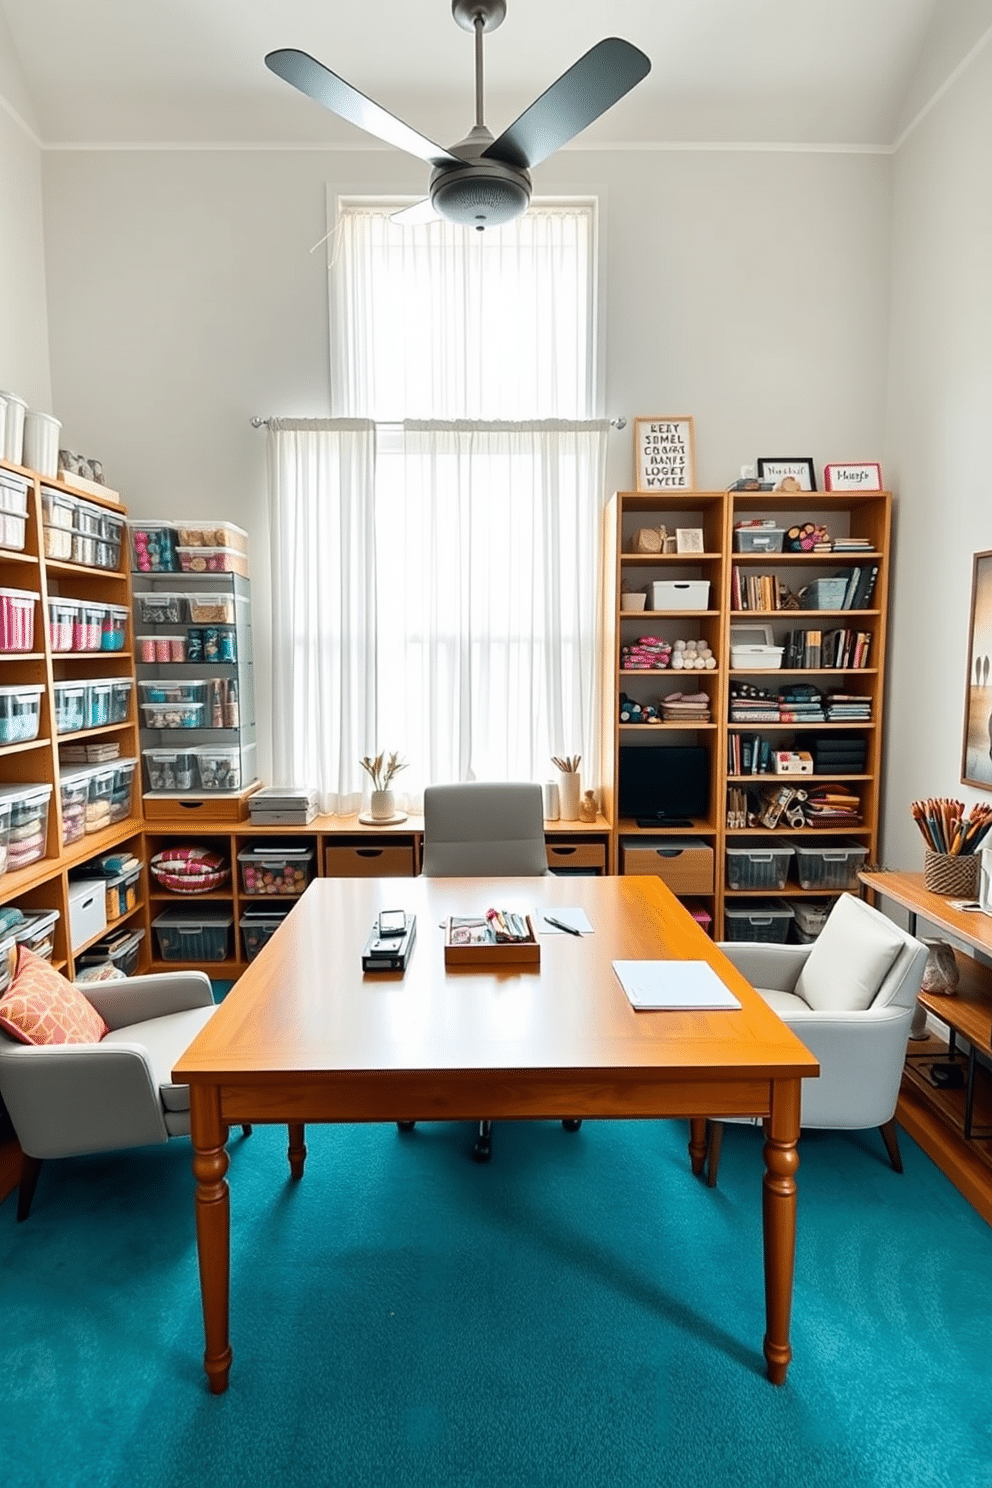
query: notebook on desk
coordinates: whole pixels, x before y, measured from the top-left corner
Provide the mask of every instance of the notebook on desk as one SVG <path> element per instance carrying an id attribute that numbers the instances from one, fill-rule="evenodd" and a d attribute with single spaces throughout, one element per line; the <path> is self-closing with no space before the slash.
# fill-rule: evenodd
<path id="1" fill-rule="evenodd" d="M 631 1005 L 637 1010 L 657 1010 L 690 1011 L 739 1009 L 741 1004 L 707 961 L 667 960 L 647 960 L 635 961 L 617 960 L 611 964 Z"/>

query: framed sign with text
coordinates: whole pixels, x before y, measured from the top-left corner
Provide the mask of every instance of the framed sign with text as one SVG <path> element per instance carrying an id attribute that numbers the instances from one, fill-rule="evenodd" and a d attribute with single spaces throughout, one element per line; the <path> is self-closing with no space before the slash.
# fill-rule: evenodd
<path id="1" fill-rule="evenodd" d="M 691 490 L 695 488 L 693 421 L 691 416 L 635 418 L 636 488 L 638 492 L 661 492 L 675 490 Z"/>
<path id="2" fill-rule="evenodd" d="M 772 481 L 774 487 L 779 487 L 782 481 L 791 482 L 784 489 L 808 491 L 816 491 L 816 480 L 813 459 L 808 457 L 757 457 L 757 473 L 760 482 Z"/>
<path id="3" fill-rule="evenodd" d="M 824 468 L 825 489 L 829 491 L 855 491 L 859 490 L 882 491 L 881 467 L 878 462 L 849 463 L 827 464 Z"/>

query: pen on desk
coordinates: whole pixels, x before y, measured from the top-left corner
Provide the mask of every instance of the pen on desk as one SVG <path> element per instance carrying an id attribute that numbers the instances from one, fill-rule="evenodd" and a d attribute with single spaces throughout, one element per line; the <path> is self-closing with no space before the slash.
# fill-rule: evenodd
<path id="1" fill-rule="evenodd" d="M 543 915 L 546 923 L 556 928 L 572 935 L 580 936 L 582 932 L 578 929 L 549 915 Z"/>

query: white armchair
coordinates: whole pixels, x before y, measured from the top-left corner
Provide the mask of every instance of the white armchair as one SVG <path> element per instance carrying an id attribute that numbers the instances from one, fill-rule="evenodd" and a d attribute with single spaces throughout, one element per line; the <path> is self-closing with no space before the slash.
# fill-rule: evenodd
<path id="1" fill-rule="evenodd" d="M 846 894 L 838 898 L 817 940 L 806 946 L 725 942 L 721 949 L 821 1063 L 820 1078 L 802 1082 L 801 1125 L 806 1128 L 851 1129 L 880 1128 L 893 1169 L 902 1172 L 894 1115 L 904 1066 L 908 1036 L 927 957 L 927 947 L 865 902 Z M 709 1121 L 707 1139 L 707 1183 L 713 1187 L 717 1180 L 723 1129 L 721 1120 Z"/>
<path id="2" fill-rule="evenodd" d="M 187 971 L 84 984 L 78 987 L 110 1029 L 98 1043 L 24 1044 L 0 1029 L 0 1091 L 24 1155 L 17 1210 L 18 1222 L 28 1218 L 42 1160 L 159 1143 L 190 1133 L 190 1087 L 172 1082 L 173 1066 L 215 1010 L 210 980 L 201 972 Z"/>

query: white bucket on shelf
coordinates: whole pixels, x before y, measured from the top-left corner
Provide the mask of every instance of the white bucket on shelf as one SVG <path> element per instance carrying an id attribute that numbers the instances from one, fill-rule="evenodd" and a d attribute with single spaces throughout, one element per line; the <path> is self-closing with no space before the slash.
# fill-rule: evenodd
<path id="1" fill-rule="evenodd" d="M 23 464 L 41 475 L 53 478 L 58 477 L 58 457 L 61 421 L 50 414 L 35 410 L 27 410 L 23 422 Z"/>
<path id="2" fill-rule="evenodd" d="M 0 396 L 5 402 L 5 417 L 3 447 L 3 460 L 20 466 L 23 462 L 23 437 L 25 417 L 27 410 L 27 402 L 15 394 L 0 390 Z"/>

